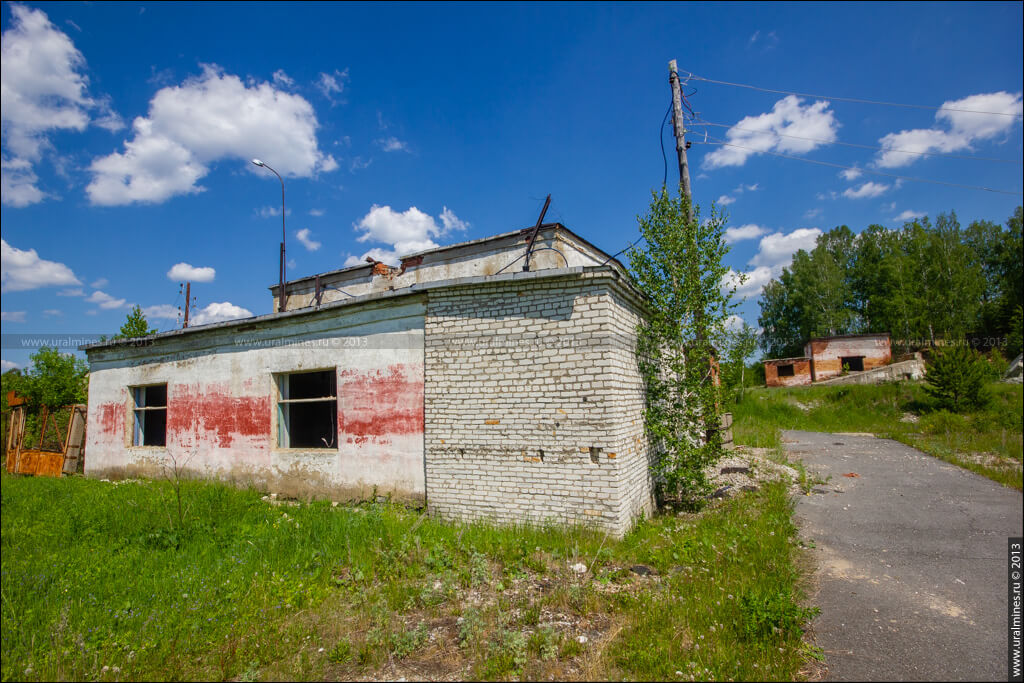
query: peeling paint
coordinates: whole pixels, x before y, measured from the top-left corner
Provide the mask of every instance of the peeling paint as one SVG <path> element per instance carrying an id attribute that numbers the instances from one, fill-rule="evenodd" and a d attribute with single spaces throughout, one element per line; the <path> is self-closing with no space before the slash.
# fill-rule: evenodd
<path id="1" fill-rule="evenodd" d="M 338 417 L 339 437 L 351 442 L 361 443 L 388 435 L 422 435 L 424 428 L 424 377 L 422 364 L 395 364 L 382 369 L 365 372 L 345 370 L 339 372 L 338 390 L 339 406 Z"/>
<path id="2" fill-rule="evenodd" d="M 270 396 L 234 396 L 226 383 L 214 383 L 203 385 L 197 384 L 170 384 L 169 389 L 167 424 L 168 442 L 185 446 L 207 441 L 218 448 L 230 448 L 237 437 L 244 437 L 259 441 L 268 441 L 271 433 L 271 418 L 272 402 Z"/>

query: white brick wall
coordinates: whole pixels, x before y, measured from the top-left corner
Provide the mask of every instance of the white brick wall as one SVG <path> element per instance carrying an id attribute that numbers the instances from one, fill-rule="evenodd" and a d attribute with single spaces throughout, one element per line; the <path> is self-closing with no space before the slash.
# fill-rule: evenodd
<path id="1" fill-rule="evenodd" d="M 542 522 L 595 524 L 621 536 L 638 515 L 651 513 L 653 502 L 642 419 L 643 391 L 633 352 L 637 311 L 628 291 L 606 271 L 519 282 L 482 282 L 430 292 L 425 325 L 425 441 L 427 500 L 432 513 L 449 518 L 486 518 L 505 523 Z"/>

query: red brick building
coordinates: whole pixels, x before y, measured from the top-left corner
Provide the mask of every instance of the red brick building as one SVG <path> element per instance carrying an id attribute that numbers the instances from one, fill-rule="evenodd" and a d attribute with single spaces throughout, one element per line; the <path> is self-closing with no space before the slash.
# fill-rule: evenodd
<path id="1" fill-rule="evenodd" d="M 842 375 L 845 369 L 852 373 L 870 370 L 890 364 L 892 360 L 889 333 L 876 333 L 874 334 L 844 335 L 821 338 L 813 338 L 804 346 L 805 356 L 801 357 L 764 360 L 766 387 L 804 385 Z"/>

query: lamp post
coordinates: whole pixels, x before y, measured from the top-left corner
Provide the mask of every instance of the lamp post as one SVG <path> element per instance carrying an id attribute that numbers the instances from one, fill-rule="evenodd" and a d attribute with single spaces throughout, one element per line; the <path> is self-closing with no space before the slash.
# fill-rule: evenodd
<path id="1" fill-rule="evenodd" d="M 284 311 L 286 307 L 286 286 L 285 282 L 286 264 L 286 255 L 285 242 L 286 238 L 285 221 L 285 191 L 283 179 L 273 168 L 258 159 L 252 159 L 252 163 L 257 166 L 269 170 L 277 176 L 281 184 L 282 202 L 282 241 L 280 247 L 280 269 L 279 292 L 279 311 Z"/>

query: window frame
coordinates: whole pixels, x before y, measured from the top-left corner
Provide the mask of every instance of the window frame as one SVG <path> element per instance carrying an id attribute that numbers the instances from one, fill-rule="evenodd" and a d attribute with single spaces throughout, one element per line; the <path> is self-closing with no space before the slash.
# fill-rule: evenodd
<path id="1" fill-rule="evenodd" d="M 275 389 L 275 415 L 276 421 L 274 438 L 274 449 L 279 450 L 297 452 L 307 451 L 334 452 L 339 451 L 338 436 L 338 396 L 337 367 L 307 369 L 273 373 L 273 382 Z M 291 406 L 328 402 L 332 403 L 331 417 L 332 433 L 332 441 L 331 445 L 291 446 Z M 290 378 L 297 375 L 305 375 L 323 373 L 329 374 L 333 395 L 292 399 L 286 396 L 291 393 Z"/>
<path id="2" fill-rule="evenodd" d="M 862 355 L 856 356 L 846 356 L 840 357 L 840 367 L 841 369 L 852 364 L 848 361 L 858 361 L 859 369 L 852 368 L 851 366 L 849 372 L 861 372 L 865 371 L 865 364 L 866 356 Z"/>
<path id="3" fill-rule="evenodd" d="M 795 363 L 790 363 L 788 364 L 781 364 L 776 366 L 777 377 L 795 377 Z M 783 372 L 784 368 L 787 372 Z"/>
<path id="4" fill-rule="evenodd" d="M 152 448 L 165 449 L 167 444 L 167 422 L 169 398 L 169 387 L 167 382 L 157 382 L 155 383 L 129 386 L 129 393 L 131 404 L 131 429 L 128 436 L 131 447 L 136 448 Z M 152 412 L 163 412 L 163 444 L 144 443 L 146 431 L 146 415 Z M 162 405 L 140 405 L 140 392 L 146 391 L 146 395 L 143 400 L 143 404 L 148 402 L 148 390 L 155 387 L 164 387 L 164 401 Z"/>

